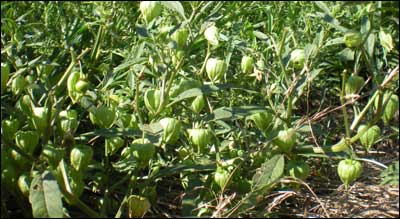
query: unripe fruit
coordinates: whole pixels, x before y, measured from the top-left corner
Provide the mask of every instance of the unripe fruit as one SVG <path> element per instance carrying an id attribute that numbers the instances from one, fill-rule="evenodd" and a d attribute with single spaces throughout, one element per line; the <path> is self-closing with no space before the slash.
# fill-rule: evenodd
<path id="1" fill-rule="evenodd" d="M 17 108 L 19 108 L 26 116 L 30 116 L 31 115 L 33 110 L 32 109 L 32 103 L 30 98 L 29 95 L 25 95 L 21 97 L 20 97 L 17 103 Z"/>
<path id="2" fill-rule="evenodd" d="M 176 143 L 180 136 L 181 130 L 181 124 L 179 120 L 172 118 L 164 118 L 159 121 L 159 122 L 163 128 L 163 141 L 169 144 L 173 144 Z"/>
<path id="3" fill-rule="evenodd" d="M 93 124 L 95 124 L 102 128 L 109 128 L 113 123 L 116 117 L 116 112 L 105 105 L 100 106 L 100 107 L 89 113 L 89 117 Z"/>
<path id="4" fill-rule="evenodd" d="M 362 34 L 360 32 L 353 30 L 349 31 L 344 35 L 344 42 L 347 47 L 352 48 L 356 48 L 361 46 L 362 40 Z"/>
<path id="5" fill-rule="evenodd" d="M 205 31 L 204 34 L 205 37 L 210 44 L 216 46 L 219 44 L 219 31 L 217 27 L 213 25 L 213 26 L 208 27 Z"/>
<path id="6" fill-rule="evenodd" d="M 294 68 L 298 70 L 303 68 L 305 61 L 305 53 L 303 49 L 296 49 L 291 52 L 291 54 L 290 59 L 294 67 Z"/>
<path id="7" fill-rule="evenodd" d="M 55 145 L 48 144 L 44 146 L 43 149 L 42 153 L 45 158 L 50 165 L 50 166 L 55 167 L 57 167 L 60 161 L 66 156 L 66 152 L 64 148 L 59 148 L 55 147 Z"/>
<path id="8" fill-rule="evenodd" d="M 228 183 L 229 177 L 229 172 L 226 170 L 220 167 L 217 167 L 217 169 L 214 175 L 214 180 L 217 185 L 222 189 Z"/>
<path id="9" fill-rule="evenodd" d="M 40 134 L 43 134 L 48 131 L 46 130 L 48 126 L 48 111 L 46 107 L 34 107 L 33 110 L 32 117 L 32 121 L 34 126 Z"/>
<path id="10" fill-rule="evenodd" d="M 128 199 L 128 204 L 129 214 L 128 214 L 130 218 L 143 217 L 148 210 L 150 209 L 151 205 L 147 198 L 135 195 L 131 195 Z"/>
<path id="11" fill-rule="evenodd" d="M 84 80 L 80 80 L 76 83 L 75 87 L 77 92 L 81 93 L 85 93 L 87 91 L 88 87 L 89 84 Z"/>
<path id="12" fill-rule="evenodd" d="M 396 112 L 399 108 L 399 99 L 397 95 L 395 94 L 389 95 L 391 94 L 388 92 L 383 95 L 383 99 L 382 104 L 383 104 L 387 101 L 386 107 L 384 108 L 383 113 L 381 117 L 385 125 L 388 125 L 394 116 Z M 378 108 L 378 98 L 375 98 L 375 108 Z M 390 95 L 390 99 L 388 101 L 389 96 Z"/>
<path id="13" fill-rule="evenodd" d="M 28 84 L 27 83 L 25 79 L 22 75 L 18 75 L 12 82 L 12 86 L 11 87 L 13 95 L 17 96 L 21 94 L 23 94 L 22 93 Z"/>
<path id="14" fill-rule="evenodd" d="M 21 174 L 17 181 L 18 187 L 22 193 L 26 198 L 29 198 L 30 185 L 32 181 L 32 177 L 28 176 L 30 175 L 26 173 L 22 173 L 24 174 Z"/>
<path id="15" fill-rule="evenodd" d="M 138 160 L 139 163 L 142 168 L 147 166 L 149 161 L 153 156 L 155 153 L 155 145 L 150 143 L 141 143 L 142 141 L 135 141 L 130 145 L 130 149 L 134 158 Z"/>
<path id="16" fill-rule="evenodd" d="M 39 142 L 39 134 L 35 131 L 23 131 L 19 130 L 21 131 L 16 132 L 15 137 L 16 135 L 16 139 L 15 141 L 17 146 L 25 152 L 31 155 L 33 155 L 32 154 Z"/>
<path id="17" fill-rule="evenodd" d="M 243 56 L 241 62 L 241 69 L 243 73 L 251 73 L 252 69 L 253 71 L 253 66 L 254 62 L 253 58 L 249 56 Z"/>
<path id="18" fill-rule="evenodd" d="M 177 47 L 180 51 L 185 46 L 187 38 L 189 34 L 189 32 L 187 28 L 181 28 L 177 30 L 172 34 L 171 39 L 175 41 L 177 43 Z"/>
<path id="19" fill-rule="evenodd" d="M 9 65 L 6 63 L 1 63 L 1 93 L 3 93 L 4 89 L 5 89 L 9 78 L 9 74 L 10 70 Z"/>
<path id="20" fill-rule="evenodd" d="M 364 84 L 364 80 L 361 76 L 353 75 L 355 76 L 351 75 L 347 80 L 345 86 L 345 94 L 348 95 L 354 94 L 358 93 L 360 89 Z"/>
<path id="21" fill-rule="evenodd" d="M 308 177 L 310 172 L 310 168 L 308 164 L 303 161 L 296 161 L 292 160 L 288 162 L 288 168 L 290 176 L 304 180 Z"/>
<path id="22" fill-rule="evenodd" d="M 70 160 L 71 164 L 77 172 L 83 173 L 87 168 L 91 161 L 93 157 L 93 150 L 90 146 L 84 145 L 77 145 L 71 150 L 70 155 Z"/>
<path id="23" fill-rule="evenodd" d="M 146 108 L 148 109 L 150 113 L 155 114 L 160 104 L 161 91 L 160 90 L 150 89 L 145 92 L 144 99 Z"/>
<path id="24" fill-rule="evenodd" d="M 341 180 L 345 185 L 346 189 L 347 189 L 348 185 L 349 185 L 360 176 L 361 176 L 362 172 L 362 166 L 360 162 L 355 160 L 347 159 L 339 162 L 338 169 L 338 174 Z"/>
<path id="25" fill-rule="evenodd" d="M 222 79 L 223 75 L 224 75 L 227 68 L 225 61 L 219 59 L 213 58 L 211 58 L 207 60 L 206 67 L 206 71 L 209 79 L 213 82 L 215 82 L 221 79 Z"/>
<path id="26" fill-rule="evenodd" d="M 295 129 L 291 128 L 290 128 L 286 130 L 279 131 L 278 135 L 273 141 L 273 143 L 279 147 L 283 152 L 288 153 L 291 151 L 296 142 L 297 136 L 296 138 L 296 133 Z"/>
<path id="27" fill-rule="evenodd" d="M 192 110 L 198 114 L 199 113 L 200 113 L 203 108 L 204 108 L 205 104 L 204 96 L 202 95 L 198 96 L 193 100 L 193 101 L 191 105 Z"/>
<path id="28" fill-rule="evenodd" d="M 147 23 L 151 22 L 154 18 L 158 17 L 161 13 L 162 6 L 161 5 L 158 1 L 142 1 L 140 4 L 139 8 L 146 22 Z"/>
<path id="29" fill-rule="evenodd" d="M 124 140 L 120 137 L 113 137 L 109 138 L 106 138 L 105 142 L 105 146 L 107 150 L 107 152 L 111 155 L 113 154 L 120 148 L 124 145 Z"/>
<path id="30" fill-rule="evenodd" d="M 194 145 L 198 146 L 198 152 L 200 152 L 210 143 L 212 135 L 209 130 L 205 129 L 189 129 L 188 132 L 191 140 Z"/>
<path id="31" fill-rule="evenodd" d="M 256 127 L 262 131 L 266 131 L 270 126 L 272 122 L 273 116 L 271 113 L 267 112 L 261 112 L 253 114 L 248 118 L 254 122 L 256 126 Z"/>
<path id="32" fill-rule="evenodd" d="M 2 128 L 3 136 L 7 141 L 11 141 L 14 139 L 15 135 L 19 128 L 19 121 L 16 119 L 12 119 L 8 120 L 3 120 L 2 123 Z"/>
<path id="33" fill-rule="evenodd" d="M 360 141 L 364 148 L 368 151 L 373 144 L 378 140 L 381 135 L 381 129 L 376 125 L 375 125 L 371 127 L 360 137 Z M 358 133 L 359 132 L 367 125 L 360 125 L 358 129 Z"/>

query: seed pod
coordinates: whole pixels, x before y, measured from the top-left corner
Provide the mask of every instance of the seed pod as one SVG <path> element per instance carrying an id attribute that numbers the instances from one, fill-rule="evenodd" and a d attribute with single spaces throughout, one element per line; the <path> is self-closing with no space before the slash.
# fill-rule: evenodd
<path id="1" fill-rule="evenodd" d="M 8 141 L 13 141 L 15 136 L 15 133 L 18 131 L 19 127 L 19 121 L 16 119 L 11 119 L 9 120 L 3 120 L 2 123 L 2 127 L 3 137 Z"/>
<path id="2" fill-rule="evenodd" d="M 229 172 L 226 170 L 220 167 L 217 167 L 217 169 L 214 175 L 214 182 L 222 189 L 228 183 L 229 177 Z"/>
<path id="3" fill-rule="evenodd" d="M 353 30 L 349 30 L 344 36 L 344 42 L 347 47 L 352 48 L 357 48 L 361 46 L 362 40 L 362 34 L 360 32 Z"/>
<path id="4" fill-rule="evenodd" d="M 179 50 L 183 49 L 186 43 L 187 38 L 189 34 L 189 32 L 187 28 L 181 28 L 177 30 L 171 35 L 171 39 L 175 41 L 177 43 L 177 47 Z"/>
<path id="5" fill-rule="evenodd" d="M 147 166 L 149 161 L 153 156 L 155 153 L 155 145 L 150 143 L 140 143 L 144 141 L 135 141 L 131 144 L 130 145 L 130 149 L 134 158 L 138 160 L 139 163 L 142 168 Z"/>
<path id="6" fill-rule="evenodd" d="M 173 144 L 177 142 L 180 136 L 181 130 L 181 124 L 179 120 L 172 118 L 164 118 L 159 121 L 159 122 L 163 128 L 163 141 L 167 143 L 168 144 Z"/>
<path id="7" fill-rule="evenodd" d="M 27 173 L 22 173 L 18 179 L 17 183 L 18 187 L 22 193 L 26 198 L 29 198 L 30 185 L 32 181 L 32 177 Z"/>
<path id="8" fill-rule="evenodd" d="M 105 142 L 105 146 L 107 151 L 110 155 L 114 154 L 116 151 L 124 145 L 124 140 L 120 137 L 112 137 L 110 138 L 106 138 Z"/>
<path id="9" fill-rule="evenodd" d="M 227 68 L 227 67 L 226 63 L 222 60 L 214 58 L 211 58 L 207 60 L 206 67 L 206 71 L 209 79 L 213 82 L 215 82 L 221 79 L 222 79 L 223 75 L 224 75 Z"/>
<path id="10" fill-rule="evenodd" d="M 270 126 L 272 122 L 273 116 L 271 113 L 267 112 L 261 112 L 253 114 L 248 118 L 254 122 L 256 126 L 256 127 L 262 131 L 267 131 Z"/>
<path id="11" fill-rule="evenodd" d="M 241 62 L 241 68 L 242 72 L 246 74 L 251 73 L 252 69 L 253 71 L 253 66 L 254 62 L 253 58 L 249 56 L 243 56 Z"/>
<path id="12" fill-rule="evenodd" d="M 89 117 L 93 124 L 95 124 L 102 128 L 110 128 L 112 125 L 116 117 L 116 112 L 105 105 L 103 105 L 89 113 Z"/>
<path id="13" fill-rule="evenodd" d="M 296 133 L 295 129 L 291 128 L 288 129 L 279 131 L 278 135 L 273 141 L 273 143 L 279 147 L 283 152 L 288 153 L 291 151 L 296 142 L 297 136 L 296 138 Z"/>
<path id="14" fill-rule="evenodd" d="M 15 141 L 17 146 L 25 152 L 31 155 L 33 154 L 33 152 L 38 144 L 39 142 L 39 134 L 35 131 L 23 131 L 19 130 L 21 131 L 16 132 L 15 137 L 16 135 L 16 139 Z"/>
<path id="15" fill-rule="evenodd" d="M 82 173 L 85 171 L 92 160 L 93 156 L 93 150 L 90 146 L 84 145 L 77 145 L 71 150 L 70 155 L 70 160 L 71 164 L 77 172 L 81 172 Z"/>
<path id="16" fill-rule="evenodd" d="M 142 1 L 140 4 L 139 8 L 146 22 L 146 23 L 150 23 L 154 18 L 158 17 L 161 13 L 162 6 L 161 5 L 158 1 Z"/>
<path id="17" fill-rule="evenodd" d="M 18 75 L 12 82 L 12 86 L 11 87 L 13 95 L 17 96 L 21 94 L 23 94 L 22 93 L 28 84 L 27 83 L 25 79 L 22 75 Z"/>
<path id="18" fill-rule="evenodd" d="M 360 141 L 361 143 L 367 151 L 368 151 L 373 144 L 378 140 L 381 134 L 381 129 L 376 125 L 375 125 L 371 127 L 360 137 Z M 358 133 L 359 132 L 367 125 L 360 125 L 358 129 Z"/>
<path id="19" fill-rule="evenodd" d="M 202 95 L 198 96 L 197 96 L 193 101 L 191 105 L 192 110 L 198 114 L 200 113 L 203 108 L 204 108 L 205 104 L 204 96 Z"/>
<path id="20" fill-rule="evenodd" d="M 17 108 L 21 110 L 23 112 L 25 116 L 31 116 L 33 109 L 32 105 L 33 105 L 29 96 L 30 95 L 25 95 L 21 97 L 18 100 L 17 104 Z"/>
<path id="21" fill-rule="evenodd" d="M 381 43 L 381 44 L 385 49 L 385 51 L 386 49 L 388 53 L 389 52 L 394 48 L 392 37 L 390 33 L 385 33 L 383 29 L 382 30 L 382 26 L 379 33 L 379 39 Z"/>
<path id="22" fill-rule="evenodd" d="M 1 63 L 1 93 L 3 93 L 4 89 L 5 89 L 9 78 L 9 74 L 10 70 L 9 65 L 6 63 Z"/>
<path id="23" fill-rule="evenodd" d="M 219 31 L 217 27 L 213 25 L 209 27 L 205 30 L 204 35 L 207 40 L 211 45 L 218 46 L 219 42 Z"/>
<path id="24" fill-rule="evenodd" d="M 364 80 L 361 76 L 353 75 L 355 76 L 351 75 L 347 80 L 345 86 L 345 93 L 346 95 L 350 95 L 358 93 L 360 89 L 364 84 Z"/>
<path id="25" fill-rule="evenodd" d="M 78 127 L 77 112 L 74 110 L 67 110 L 69 111 L 64 110 L 59 113 L 59 114 L 57 122 L 57 128 L 59 131 L 61 136 L 64 136 L 66 132 L 74 133 Z"/>
<path id="26" fill-rule="evenodd" d="M 128 214 L 130 218 L 132 218 L 143 217 L 148 210 L 150 209 L 151 205 L 147 198 L 135 195 L 131 195 L 128 199 L 128 209 L 129 213 Z"/>
<path id="27" fill-rule="evenodd" d="M 59 148 L 54 145 L 50 144 L 46 144 L 43 148 L 43 149 L 42 153 L 45 158 L 49 164 L 49 165 L 53 167 L 57 167 L 60 161 L 66 156 L 66 152 L 64 148 Z"/>
<path id="28" fill-rule="evenodd" d="M 355 160 L 347 159 L 339 162 L 338 169 L 338 173 L 341 180 L 345 185 L 346 190 L 348 186 L 349 185 L 360 176 L 361 176 L 362 172 L 362 166 L 360 162 Z"/>
<path id="29" fill-rule="evenodd" d="M 304 180 L 308 177 L 310 172 L 310 168 L 308 164 L 303 161 L 296 161 L 292 160 L 288 162 L 288 168 L 290 176 Z"/>
<path id="30" fill-rule="evenodd" d="M 290 58 L 292 65 L 293 63 L 294 68 L 298 70 L 303 68 L 304 67 L 305 59 L 305 53 L 303 49 L 296 49 L 291 52 L 291 58 Z"/>
<path id="31" fill-rule="evenodd" d="M 385 103 L 387 100 L 387 103 L 382 115 L 381 118 L 386 126 L 387 126 L 394 116 L 396 112 L 399 108 L 399 99 L 397 95 L 396 94 L 392 94 L 391 96 L 389 92 L 387 92 L 383 95 L 383 99 L 382 103 Z M 375 108 L 378 108 L 378 98 L 375 98 Z M 390 95 L 390 99 L 388 101 L 389 96 Z"/>
<path id="32" fill-rule="evenodd" d="M 161 91 L 157 89 L 158 90 L 152 89 L 150 89 L 145 92 L 145 94 L 144 99 L 146 108 L 148 109 L 150 113 L 155 114 L 160 104 Z"/>
<path id="33" fill-rule="evenodd" d="M 194 145 L 198 146 L 198 152 L 200 152 L 210 143 L 212 135 L 209 130 L 205 129 L 189 129 L 188 132 L 191 140 Z"/>
<path id="34" fill-rule="evenodd" d="M 80 79 L 80 81 L 79 79 L 75 86 L 77 92 L 81 93 L 85 93 L 87 91 L 88 87 L 89 84 L 84 80 Z"/>

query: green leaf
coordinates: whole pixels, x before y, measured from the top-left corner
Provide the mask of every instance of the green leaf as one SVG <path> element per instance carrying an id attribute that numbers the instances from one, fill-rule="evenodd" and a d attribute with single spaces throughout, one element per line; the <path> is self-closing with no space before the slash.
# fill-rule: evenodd
<path id="1" fill-rule="evenodd" d="M 179 14 L 186 20 L 186 19 L 183 6 L 182 5 L 179 1 L 161 1 L 162 5 L 163 5 L 168 8 L 172 10 L 177 12 Z"/>
<path id="2" fill-rule="evenodd" d="M 238 107 L 222 107 L 215 110 L 205 118 L 205 121 L 216 120 L 231 120 L 240 119 L 258 112 L 263 112 L 267 109 L 265 107 L 255 106 L 240 106 Z"/>
<path id="3" fill-rule="evenodd" d="M 273 183 L 280 178 L 283 173 L 284 169 L 284 156 L 282 155 L 275 155 L 275 156 L 268 160 L 264 163 L 261 166 L 256 172 L 257 173 L 253 176 L 252 183 L 252 191 L 263 189 L 269 186 Z"/>
<path id="4" fill-rule="evenodd" d="M 32 181 L 30 189 L 30 193 L 29 200 L 32 206 L 33 217 L 38 218 L 59 218 L 63 217 L 63 207 L 61 197 L 62 199 L 61 193 L 55 178 L 49 171 L 45 171 L 42 175 L 36 175 Z"/>

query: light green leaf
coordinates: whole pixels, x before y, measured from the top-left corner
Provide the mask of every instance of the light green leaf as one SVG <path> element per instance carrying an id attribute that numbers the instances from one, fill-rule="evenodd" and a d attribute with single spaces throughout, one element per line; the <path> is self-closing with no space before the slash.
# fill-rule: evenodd
<path id="1" fill-rule="evenodd" d="M 284 156 L 282 155 L 275 155 L 275 156 L 268 160 L 264 163 L 262 165 L 256 172 L 257 173 L 253 176 L 252 183 L 252 189 L 253 191 L 261 189 L 263 189 L 268 186 L 269 186 L 273 183 L 280 178 L 283 173 L 284 169 Z"/>
<path id="2" fill-rule="evenodd" d="M 49 171 L 45 171 L 42 175 L 37 175 L 32 181 L 30 189 L 30 193 L 29 200 L 32 206 L 33 217 L 38 218 L 59 218 L 63 217 L 63 207 L 61 197 L 62 199 L 61 193 L 59 187 L 55 178 Z"/>
<path id="3" fill-rule="evenodd" d="M 187 18 L 185 16 L 184 9 L 182 5 L 179 1 L 161 1 L 162 4 L 166 7 L 172 10 L 177 12 L 179 14 L 186 20 Z"/>

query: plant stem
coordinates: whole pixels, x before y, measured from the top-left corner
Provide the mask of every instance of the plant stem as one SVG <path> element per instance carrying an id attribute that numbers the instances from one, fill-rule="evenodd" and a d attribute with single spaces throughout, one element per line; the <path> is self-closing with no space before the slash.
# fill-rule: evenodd
<path id="1" fill-rule="evenodd" d="M 344 70 L 342 76 L 342 87 L 340 95 L 340 100 L 342 105 L 346 104 L 345 103 L 345 85 L 347 77 L 347 70 Z M 344 119 L 344 123 L 346 135 L 347 138 L 349 138 L 351 134 L 349 124 L 348 126 L 348 121 L 347 108 L 345 105 L 342 109 Z"/>

